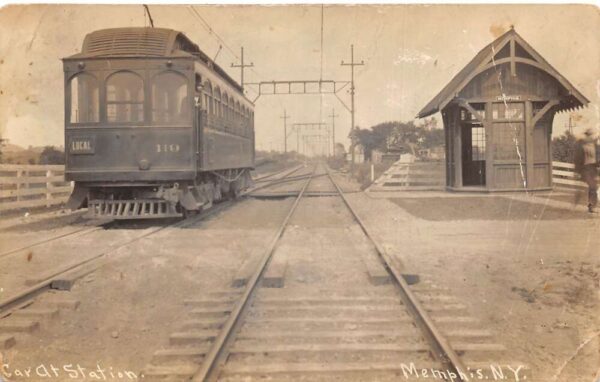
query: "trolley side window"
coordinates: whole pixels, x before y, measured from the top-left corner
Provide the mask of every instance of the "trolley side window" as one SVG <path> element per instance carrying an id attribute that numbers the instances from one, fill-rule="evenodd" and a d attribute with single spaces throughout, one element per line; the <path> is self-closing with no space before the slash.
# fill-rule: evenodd
<path id="1" fill-rule="evenodd" d="M 188 96 L 188 81 L 183 75 L 172 72 L 166 72 L 156 76 L 152 84 L 152 118 L 154 123 L 182 123 L 191 122 L 190 117 L 190 100 Z"/>
<path id="2" fill-rule="evenodd" d="M 144 121 L 144 87 L 143 80 L 139 75 L 129 72 L 117 72 L 109 77 L 106 83 L 107 113 L 107 121 L 110 123 L 140 123 Z"/>
<path id="3" fill-rule="evenodd" d="M 204 106 L 207 112 L 207 114 L 212 114 L 213 112 L 213 96 L 211 83 L 207 80 L 204 85 L 204 98 L 205 96 Z"/>
<path id="4" fill-rule="evenodd" d="M 84 73 L 80 73 L 75 76 L 69 81 L 70 97 L 70 123 L 74 124 L 81 123 L 94 123 L 99 122 L 99 84 L 97 79 L 92 75 Z"/>

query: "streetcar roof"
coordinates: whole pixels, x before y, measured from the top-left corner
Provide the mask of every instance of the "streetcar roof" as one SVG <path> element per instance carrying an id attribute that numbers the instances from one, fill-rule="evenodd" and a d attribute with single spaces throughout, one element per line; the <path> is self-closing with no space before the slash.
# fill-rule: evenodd
<path id="1" fill-rule="evenodd" d="M 241 86 L 234 80 L 218 65 L 211 59 L 194 43 L 180 31 L 164 28 L 136 27 L 102 29 L 87 34 L 84 40 L 81 52 L 64 59 L 115 58 L 155 58 L 178 57 L 192 57 L 201 61 L 241 92 Z"/>

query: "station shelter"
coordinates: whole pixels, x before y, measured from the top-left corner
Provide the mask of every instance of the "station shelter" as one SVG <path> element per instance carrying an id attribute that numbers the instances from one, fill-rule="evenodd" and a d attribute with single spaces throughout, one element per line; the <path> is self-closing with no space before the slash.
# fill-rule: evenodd
<path id="1" fill-rule="evenodd" d="M 447 189 L 459 191 L 495 191 L 546 190 L 552 188 L 552 157 L 551 142 L 553 118 L 557 112 L 573 110 L 590 103 L 581 93 L 530 46 L 512 27 L 511 29 L 482 49 L 420 112 L 417 117 L 424 118 L 441 110 L 445 132 L 446 182 Z"/>

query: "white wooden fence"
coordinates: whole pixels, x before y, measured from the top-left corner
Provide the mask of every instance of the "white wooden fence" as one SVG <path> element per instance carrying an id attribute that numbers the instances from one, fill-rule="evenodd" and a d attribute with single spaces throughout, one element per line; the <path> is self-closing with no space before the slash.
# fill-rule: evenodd
<path id="1" fill-rule="evenodd" d="M 587 184 L 581 181 L 579 175 L 574 171 L 575 167 L 574 164 L 570 163 L 554 161 L 552 164 L 552 174 L 554 186 L 555 189 L 570 190 L 574 190 L 583 188 L 587 188 Z"/>
<path id="2" fill-rule="evenodd" d="M 0 164 L 0 213 L 7 211 L 40 207 L 48 207 L 66 202 L 72 189 L 72 183 L 64 181 L 64 165 L 22 165 Z M 412 190 L 443 189 L 445 180 L 443 162 L 425 164 L 411 163 L 412 167 L 409 171 L 408 165 L 398 163 L 390 168 L 387 172 L 370 187 L 374 190 Z M 554 188 L 564 190 L 574 190 L 588 187 L 585 183 L 579 180 L 579 175 L 574 172 L 574 164 L 554 161 L 552 169 Z"/>
<path id="3" fill-rule="evenodd" d="M 436 190 L 443 190 L 445 187 L 445 162 L 405 162 L 402 160 L 398 160 L 376 180 L 368 189 L 368 191 L 413 191 Z"/>
<path id="4" fill-rule="evenodd" d="M 369 187 L 368 191 L 408 191 L 431 190 L 441 190 L 445 188 L 445 170 L 443 162 L 423 162 L 405 163 L 398 161 L 391 166 L 388 170 Z M 587 188 L 587 184 L 581 181 L 579 175 L 574 170 L 574 164 L 562 162 L 554 161 L 552 165 L 552 173 L 554 189 L 565 191 L 573 191 L 584 188 Z"/>
<path id="5" fill-rule="evenodd" d="M 64 181 L 64 165 L 22 165 L 0 164 L 0 212 L 29 208 L 40 207 L 48 207 L 63 203 L 67 200 L 72 188 L 72 183 Z"/>

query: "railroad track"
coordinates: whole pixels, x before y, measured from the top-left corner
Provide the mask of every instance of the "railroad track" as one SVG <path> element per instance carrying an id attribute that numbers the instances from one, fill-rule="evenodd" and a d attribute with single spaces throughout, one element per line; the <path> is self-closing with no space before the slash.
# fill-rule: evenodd
<path id="1" fill-rule="evenodd" d="M 65 233 L 54 236 L 33 242 L 26 245 L 8 250 L 0 253 L 0 259 L 7 256 L 15 254 L 24 252 L 33 248 L 61 239 L 69 237 L 74 237 L 87 234 L 98 230 L 103 229 L 110 225 L 112 221 L 102 222 L 98 224 L 94 224 L 93 226 L 77 227 Z"/>
<path id="2" fill-rule="evenodd" d="M 253 178 L 253 181 L 256 182 L 263 182 L 267 181 L 271 178 L 281 174 L 284 173 L 289 170 L 288 168 L 284 168 L 280 170 L 279 170 L 269 173 L 259 176 Z"/>
<path id="3" fill-rule="evenodd" d="M 22 309 L 30 306 L 34 301 L 36 297 L 52 289 L 69 290 L 74 282 L 84 276 L 95 271 L 106 263 L 112 255 L 122 248 L 167 229 L 182 228 L 188 227 L 217 214 L 233 205 L 236 200 L 230 200 L 218 204 L 198 215 L 179 221 L 153 228 L 143 233 L 125 241 L 116 246 L 108 248 L 84 259 L 63 266 L 49 271 L 41 275 L 36 276 L 33 280 L 37 280 L 26 287 L 7 296 L 0 294 L 0 320 L 16 313 L 21 313 Z M 94 232 L 104 228 L 114 221 L 109 221 L 90 228 L 83 228 L 40 241 L 0 254 L 0 258 L 20 253 L 56 240 L 76 237 Z M 302 167 L 298 166 L 291 169 L 286 169 L 272 182 L 279 182 Z M 243 197 L 254 190 L 250 189 L 239 196 Z"/>
<path id="4" fill-rule="evenodd" d="M 72 238 L 85 235 L 99 230 L 108 228 L 116 222 L 115 220 L 104 220 L 101 222 L 96 222 L 92 223 L 92 226 L 77 227 L 67 232 L 54 236 L 40 240 L 15 248 L 10 249 L 0 253 L 0 259 L 8 256 L 25 252 L 32 249 L 49 243 L 58 240 L 68 238 Z M 257 182 L 261 183 L 268 182 L 285 182 L 286 177 L 299 170 L 303 166 L 295 166 L 290 169 L 286 168 L 254 179 Z M 255 190 L 257 188 L 254 188 L 240 195 L 243 196 Z M 263 186 L 266 187 L 272 183 L 269 183 Z M 274 177 L 276 179 L 270 179 Z"/>
<path id="5" fill-rule="evenodd" d="M 511 380 L 513 370 L 522 371 L 514 360 L 501 365 L 498 357 L 505 351 L 502 346 L 491 342 L 491 334 L 484 329 L 473 328 L 474 319 L 465 315 L 465 306 L 457 302 L 442 288 L 426 283 L 410 287 L 402 274 L 401 265 L 382 248 L 357 214 L 328 170 L 324 173 L 336 192 L 321 192 L 322 197 L 339 197 L 356 225 L 354 232 L 363 232 L 363 243 L 351 243 L 352 247 L 370 246 L 371 257 L 364 255 L 361 261 L 368 271 L 370 284 L 357 282 L 352 288 L 321 288 L 313 286 L 293 285 L 282 287 L 285 270 L 285 251 L 278 251 L 287 229 L 302 200 L 308 195 L 319 196 L 319 192 L 309 191 L 311 182 L 315 180 L 316 166 L 297 192 L 293 204 L 261 257 L 255 261 L 254 271 L 241 282 L 232 282 L 239 287 L 203 293 L 184 302 L 190 308 L 189 321 L 181 323 L 179 330 L 171 335 L 169 348 L 156 351 L 152 362 L 142 373 L 146 380 L 192 381 L 313 380 L 422 380 L 424 372 L 442 379 L 459 381 L 462 373 L 464 381 L 482 377 Z M 499 369 L 489 370 L 489 360 L 496 361 Z"/>

